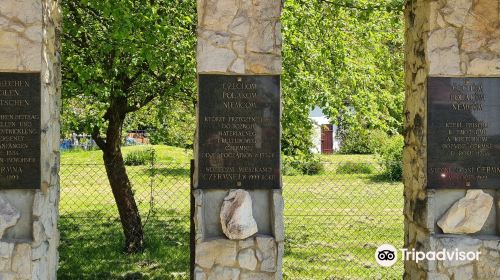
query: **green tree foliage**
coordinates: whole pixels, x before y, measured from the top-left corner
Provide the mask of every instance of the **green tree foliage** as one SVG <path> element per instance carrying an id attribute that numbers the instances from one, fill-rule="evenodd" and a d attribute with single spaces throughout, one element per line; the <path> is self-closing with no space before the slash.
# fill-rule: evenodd
<path id="1" fill-rule="evenodd" d="M 403 0 L 386 0 L 378 1 L 360 0 L 356 1 L 346 0 L 287 0 L 283 11 L 284 57 L 283 91 L 284 99 L 283 132 L 283 150 L 285 154 L 290 155 L 307 152 L 310 144 L 311 125 L 308 116 L 311 109 L 318 104 L 329 117 L 341 127 L 344 134 L 370 129 L 380 129 L 390 134 L 396 134 L 402 131 L 404 94 L 403 65 L 404 58 L 403 45 Z"/>
<path id="2" fill-rule="evenodd" d="M 397 181 L 401 181 L 403 174 L 403 157 L 404 137 L 401 135 L 394 135 L 387 139 L 377 152 L 380 160 L 381 165 L 383 168 L 383 177 L 390 180 Z"/>
<path id="3" fill-rule="evenodd" d="M 126 117 L 133 113 L 154 116 L 162 113 L 160 111 L 152 112 L 151 102 L 161 103 L 166 108 L 172 108 L 176 103 L 193 104 L 195 96 L 195 26 L 196 10 L 194 1 L 172 0 L 154 0 L 146 1 L 124 0 L 77 0 L 62 2 L 64 11 L 63 66 L 64 121 L 68 125 L 91 132 L 93 138 L 102 151 L 108 177 L 117 204 L 125 237 L 127 252 L 137 252 L 143 248 L 143 232 L 141 220 L 134 197 L 131 185 L 127 175 L 121 150 L 122 132 Z"/>
<path id="4" fill-rule="evenodd" d="M 187 148 L 193 148 L 194 137 L 194 133 L 196 125 L 195 104 L 187 102 L 183 100 L 171 100 L 167 104 L 159 100 L 155 100 L 142 110 L 148 114 L 130 114 L 127 118 L 124 125 L 126 130 L 137 130 L 135 129 L 147 130 L 151 144 L 165 144 L 178 147 Z"/>
<path id="5" fill-rule="evenodd" d="M 310 110 L 318 104 L 341 128 L 341 133 L 344 138 L 357 139 L 356 135 L 367 129 L 380 129 L 390 134 L 397 134 L 402 129 L 403 85 L 403 21 L 402 14 L 403 0 L 370 1 L 366 0 L 353 1 L 299 0 L 286 0 L 283 9 L 284 61 L 283 86 L 284 108 L 283 123 L 283 152 L 287 155 L 307 155 L 311 144 L 311 124 L 308 118 Z M 186 78 L 179 90 L 171 89 L 179 95 L 164 95 L 165 100 L 155 100 L 138 114 L 128 114 L 125 123 L 125 129 L 152 129 L 152 141 L 184 147 L 191 147 L 194 124 L 193 94 L 195 85 L 194 75 L 182 76 Z M 172 17 L 164 20 L 171 22 L 162 28 L 169 37 L 161 48 L 125 45 L 127 52 L 153 60 L 153 65 L 161 65 L 163 59 L 171 60 L 172 55 L 162 56 L 163 52 L 173 52 L 181 56 L 181 63 L 168 66 L 169 73 L 189 72 L 194 70 L 194 58 L 195 32 L 187 32 L 192 25 L 195 11 L 193 1 L 178 1 L 160 2 Z M 92 95 L 81 95 L 78 87 L 70 87 L 65 92 L 67 97 L 76 97 L 64 101 L 64 125 L 66 132 L 78 131 L 82 132 L 89 131 L 91 123 L 101 122 L 102 104 L 96 103 Z M 105 68 L 78 65 L 76 73 L 82 72 L 81 76 L 93 76 L 93 72 L 103 75 Z M 74 53 L 78 57 L 88 50 L 77 48 L 66 49 L 65 53 Z M 145 85 L 145 91 L 155 92 L 159 83 L 153 82 L 156 86 Z M 94 55 L 101 55 L 110 51 L 95 50 Z M 95 27 L 78 27 L 86 31 Z M 142 24 L 134 19 L 132 24 Z M 123 13 L 123 20 L 128 20 Z M 101 42 L 95 48 L 100 48 Z"/>

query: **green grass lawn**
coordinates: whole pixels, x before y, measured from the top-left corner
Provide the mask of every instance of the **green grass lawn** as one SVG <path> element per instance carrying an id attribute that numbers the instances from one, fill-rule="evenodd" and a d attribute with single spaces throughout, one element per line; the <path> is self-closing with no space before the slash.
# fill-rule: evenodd
<path id="1" fill-rule="evenodd" d="M 60 220 L 61 236 L 59 279 L 189 279 L 189 161 L 192 157 L 191 151 L 165 146 L 154 146 L 159 162 L 152 171 L 148 166 L 128 167 L 128 172 L 134 187 L 137 202 L 146 225 L 146 250 L 141 254 L 129 256 L 122 253 L 123 240 L 114 202 L 102 164 L 101 151 L 83 152 L 62 152 Z M 403 271 L 402 262 L 390 269 L 378 267 L 374 259 L 375 248 L 383 243 L 390 243 L 400 248 L 403 243 L 403 194 L 402 184 L 379 180 L 377 174 L 339 174 L 336 169 L 345 162 L 369 162 L 375 171 L 380 169 L 372 156 L 334 155 L 321 157 L 327 163 L 323 174 L 308 176 L 284 176 L 285 218 L 287 239 L 284 266 L 285 279 L 401 279 Z M 124 147 L 125 153 L 146 147 Z"/>
<path id="2" fill-rule="evenodd" d="M 149 145 L 139 145 L 137 146 L 133 146 L 123 147 L 122 150 L 124 157 L 129 153 L 135 151 L 145 150 L 153 148 L 155 151 L 158 163 L 178 163 L 182 164 L 189 163 L 189 161 L 192 157 L 192 150 L 184 149 L 175 147 L 160 145 L 151 146 Z M 61 164 L 83 164 L 87 163 L 92 164 L 103 164 L 102 151 L 98 150 L 91 151 L 77 150 L 71 150 L 67 151 L 63 151 L 61 157 Z"/>

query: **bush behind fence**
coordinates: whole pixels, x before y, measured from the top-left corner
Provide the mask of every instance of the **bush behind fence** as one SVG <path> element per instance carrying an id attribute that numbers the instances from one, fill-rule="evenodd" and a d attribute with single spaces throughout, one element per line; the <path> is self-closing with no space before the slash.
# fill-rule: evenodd
<path id="1" fill-rule="evenodd" d="M 61 169 L 61 187 L 60 218 L 61 236 L 59 279 L 189 279 L 189 210 L 190 164 L 166 163 L 152 163 L 148 165 L 127 166 L 127 170 L 144 225 L 146 250 L 138 255 L 126 255 L 122 253 L 123 240 L 120 221 L 103 165 L 89 164 L 62 164 Z M 403 188 L 400 182 L 387 181 L 382 168 L 377 162 L 346 162 L 324 163 L 319 174 L 284 176 L 286 243 L 284 263 L 284 279 L 401 279 L 403 267 L 401 262 L 391 268 L 382 268 L 377 265 L 374 258 L 375 249 L 385 242 L 400 248 L 403 244 Z"/>

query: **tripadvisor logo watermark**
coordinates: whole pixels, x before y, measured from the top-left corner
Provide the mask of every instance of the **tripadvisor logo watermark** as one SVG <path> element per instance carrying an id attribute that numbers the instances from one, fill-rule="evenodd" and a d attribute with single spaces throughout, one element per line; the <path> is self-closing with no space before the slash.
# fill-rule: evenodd
<path id="1" fill-rule="evenodd" d="M 425 260 L 435 261 L 433 260 L 445 261 L 443 260 L 452 261 L 475 261 L 479 260 L 481 252 L 477 251 L 475 252 L 471 251 L 467 252 L 463 251 L 459 251 L 458 249 L 453 250 L 449 250 L 443 249 L 439 251 L 429 251 L 427 252 L 417 251 L 414 249 L 409 250 L 407 249 L 400 249 L 400 256 L 403 261 L 414 261 L 418 263 Z M 375 258 L 378 264 L 385 267 L 389 267 L 394 265 L 397 261 L 398 257 L 398 250 L 393 246 L 388 244 L 384 244 L 377 248 L 375 254 Z"/>
<path id="2" fill-rule="evenodd" d="M 394 265 L 397 261 L 397 251 L 395 247 L 391 245 L 387 244 L 384 244 L 379 247 L 378 248 L 375 253 L 375 258 L 378 264 L 385 267 L 389 267 Z"/>

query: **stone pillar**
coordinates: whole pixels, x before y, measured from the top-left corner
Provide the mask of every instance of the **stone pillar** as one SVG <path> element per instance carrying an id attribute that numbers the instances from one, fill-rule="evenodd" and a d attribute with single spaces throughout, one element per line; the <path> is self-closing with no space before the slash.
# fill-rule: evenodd
<path id="1" fill-rule="evenodd" d="M 195 199 L 194 221 L 195 231 L 195 266 L 193 274 L 195 280 L 219 280 L 282 279 L 282 259 L 284 251 L 283 201 L 281 189 L 245 189 L 250 194 L 253 204 L 253 214 L 259 227 L 258 233 L 242 240 L 232 240 L 223 235 L 219 216 L 224 199 L 231 189 L 197 189 L 198 181 L 195 174 L 193 195 Z M 198 74 L 238 75 L 245 77 L 252 75 L 281 75 L 281 29 L 280 20 L 282 0 L 198 0 L 198 29 L 197 70 Z M 208 141 L 208 139 L 198 139 L 194 149 L 196 159 L 200 141 Z M 276 152 L 279 156 L 279 146 Z"/>
<path id="2" fill-rule="evenodd" d="M 427 129 L 428 114 L 427 99 L 429 97 L 427 84 L 429 77 L 490 77 L 500 75 L 500 9 L 498 0 L 412 0 L 407 2 L 406 13 L 407 28 L 406 33 L 406 83 L 404 171 L 405 199 L 405 248 L 426 252 L 443 250 L 478 251 L 482 253 L 478 261 L 423 261 L 418 263 L 410 260 L 405 262 L 405 279 L 500 279 L 500 230 L 499 189 L 482 189 L 493 197 L 494 205 L 487 221 L 482 230 L 473 235 L 469 234 L 446 234 L 438 227 L 437 222 L 452 205 L 466 194 L 466 188 L 434 189 L 427 182 L 427 155 L 428 147 L 427 136 L 432 132 Z"/>
<path id="3" fill-rule="evenodd" d="M 35 143 L 40 143 L 40 148 L 34 147 L 26 141 L 3 138 L 0 144 L 21 144 L 26 146 L 14 148 L 0 148 L 0 155 L 3 161 L 7 157 L 19 158 L 30 158 L 30 163 L 35 167 L 31 170 L 20 164 L 19 178 L 5 181 L 6 171 L 10 176 L 17 172 L 13 170 L 2 171 L 2 180 L 0 184 L 0 280 L 15 279 L 23 280 L 32 279 L 55 279 L 58 263 L 58 253 L 59 235 L 57 227 L 59 192 L 59 116 L 61 85 L 59 43 L 60 17 L 58 0 L 0 0 L 0 90 L 13 93 L 18 90 L 24 94 L 28 91 L 31 96 L 26 97 L 28 110 L 32 110 L 31 117 L 21 122 L 15 123 L 15 127 L 33 128 L 33 132 L 24 139 L 34 139 Z M 0 115 L 12 114 L 18 116 L 4 104 L 0 108 Z M 17 78 L 6 77 L 26 77 L 22 75 L 30 75 L 29 82 L 16 85 Z M 16 95 L 2 95 L 1 100 L 16 99 Z M 1 168 L 18 166 L 14 164 L 4 164 Z M 18 183 L 24 179 L 33 183 Z M 40 103 L 40 107 L 32 105 L 32 99 L 36 104 Z"/>

